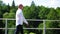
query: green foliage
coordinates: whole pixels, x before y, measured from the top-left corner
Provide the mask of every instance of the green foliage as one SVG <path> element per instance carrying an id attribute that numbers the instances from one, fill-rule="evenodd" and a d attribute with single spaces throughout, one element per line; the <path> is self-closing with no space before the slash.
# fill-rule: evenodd
<path id="1" fill-rule="evenodd" d="M 4 17 L 3 16 L 2 7 L 4 5 L 2 1 L 0 0 L 0 18 Z M 2 21 L 1 19 L 0 22 L 0 28 L 1 28 L 5 27 L 3 22 Z M 0 29 L 0 33 L 3 34 L 4 34 L 4 30 Z"/>
<path id="2" fill-rule="evenodd" d="M 9 14 L 8 12 L 4 13 L 3 17 L 6 18 L 15 18 L 15 12 L 14 11 L 16 10 L 13 9 L 11 10 L 10 10 Z M 15 19 L 14 21 L 10 20 L 8 20 L 8 28 L 15 28 Z M 8 32 L 9 34 L 13 33 L 13 30 L 8 30 Z"/>
<path id="3" fill-rule="evenodd" d="M 25 8 L 24 6 L 23 13 L 25 17 L 26 18 L 30 18 L 30 10 L 29 12 L 30 9 L 27 5 Z"/>
<path id="4" fill-rule="evenodd" d="M 42 23 L 40 24 L 39 24 L 38 28 L 43 28 L 43 23 Z"/>
<path id="5" fill-rule="evenodd" d="M 40 19 L 47 19 L 47 14 L 49 14 L 49 8 L 47 8 L 43 6 L 41 6 L 40 9 L 39 15 Z"/>
<path id="6" fill-rule="evenodd" d="M 60 20 L 60 7 L 55 8 L 57 9 L 51 8 L 50 8 L 42 6 L 36 6 L 34 2 L 35 1 L 32 1 L 31 6 L 24 6 L 23 13 L 25 17 L 25 18 L 30 19 L 41 19 L 54 20 Z M 8 5 L 10 4 L 6 5 L 1 1 L 0 2 L 0 18 L 15 18 L 15 14 L 17 9 L 17 6 L 15 6 L 14 0 L 13 1 L 12 6 L 10 6 Z M 51 21 L 46 21 L 46 28 L 59 28 L 60 26 L 60 21 L 56 22 L 58 21 L 53 22 Z M 30 27 L 39 28 L 43 28 L 43 21 L 38 22 L 34 21 L 30 21 L 32 22 L 28 21 L 30 26 Z M 24 34 L 26 32 L 30 33 L 28 32 L 32 32 L 31 31 L 37 34 L 43 34 L 42 31 L 43 30 L 31 30 L 27 31 L 29 30 L 24 30 Z M 46 34 L 56 34 L 60 33 L 59 31 L 60 31 L 60 30 L 50 30 L 46 30 Z M 14 27 L 15 29 L 15 19 L 14 21 L 10 20 L 8 20 L 8 27 L 13 28 Z M 0 21 L 0 27 L 3 27 L 5 26 L 2 26 L 4 25 L 5 24 L 1 21 Z M 10 34 L 14 32 L 14 30 L 8 30 L 8 33 Z M 5 32 L 2 30 L 0 30 L 0 32 Z M 3 24 L 3 25 L 2 25 L 1 24 Z M 36 32 L 37 32 L 38 33 L 36 33 Z"/>
<path id="7" fill-rule="evenodd" d="M 56 9 L 57 15 L 57 19 L 60 20 L 60 8 L 58 6 Z"/>
<path id="8" fill-rule="evenodd" d="M 51 7 L 49 14 L 47 15 L 47 19 L 54 20 L 58 19 L 57 18 L 57 14 L 56 10 L 55 10 L 52 8 Z"/>

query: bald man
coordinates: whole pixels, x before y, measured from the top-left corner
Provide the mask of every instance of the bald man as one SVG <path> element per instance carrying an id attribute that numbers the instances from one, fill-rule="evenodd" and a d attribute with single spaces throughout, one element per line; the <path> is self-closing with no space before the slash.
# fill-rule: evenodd
<path id="1" fill-rule="evenodd" d="M 18 9 L 16 13 L 16 29 L 15 34 L 19 34 L 20 31 L 21 34 L 25 34 L 23 32 L 23 22 L 27 24 L 28 27 L 28 23 L 23 15 L 22 11 L 23 7 L 23 5 L 21 3 L 18 7 Z"/>

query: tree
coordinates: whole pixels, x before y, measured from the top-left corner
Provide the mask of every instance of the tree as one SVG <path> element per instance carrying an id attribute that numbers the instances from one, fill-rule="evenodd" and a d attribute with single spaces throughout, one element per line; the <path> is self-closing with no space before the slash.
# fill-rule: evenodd
<path id="1" fill-rule="evenodd" d="M 60 7 L 57 7 L 56 9 L 57 15 L 57 19 L 60 20 Z"/>
<path id="2" fill-rule="evenodd" d="M 7 11 L 10 12 L 10 7 L 9 2 L 7 6 Z"/>
<path id="3" fill-rule="evenodd" d="M 50 8 L 50 11 L 48 15 L 47 14 L 47 19 L 52 20 L 58 20 L 57 15 L 58 14 L 56 10 L 54 8 Z M 45 27 L 50 28 L 59 28 L 58 24 L 59 26 L 59 22 L 55 21 L 49 21 L 51 22 L 46 22 L 46 24 L 47 26 Z M 59 32 L 59 30 L 46 30 L 47 33 L 46 34 L 58 34 Z M 50 32 L 51 33 L 49 33 L 49 32 Z"/>
<path id="4" fill-rule="evenodd" d="M 39 15 L 40 19 L 47 19 L 47 15 L 49 12 L 49 8 L 47 8 L 43 6 L 40 7 Z"/>
<path id="5" fill-rule="evenodd" d="M 34 1 L 32 1 L 31 6 L 34 7 L 35 5 Z"/>
<path id="6" fill-rule="evenodd" d="M 15 18 L 15 15 L 14 10 L 10 10 L 10 13 L 6 12 L 7 13 L 4 13 L 3 17 L 6 18 Z M 15 20 L 8 20 L 8 28 L 13 28 L 14 27 L 15 29 Z M 8 30 L 8 34 L 12 34 L 14 30 Z"/>
<path id="7" fill-rule="evenodd" d="M 39 10 L 40 12 L 39 8 L 40 10 L 39 6 L 35 6 L 35 2 L 34 4 L 33 0 L 30 7 L 26 6 L 24 7 L 23 12 L 25 17 L 29 19 L 39 19 L 38 14 L 39 16 Z M 34 22 L 32 21 L 30 22 L 29 20 L 30 27 L 32 27 L 37 28 L 40 23 L 39 21 L 38 24 L 35 20 Z M 29 30 L 28 34 L 31 32 L 35 32 L 37 34 L 40 32 L 36 32 L 39 30 Z"/>
<path id="8" fill-rule="evenodd" d="M 57 18 L 57 13 L 55 9 L 54 8 L 50 8 L 50 11 L 48 15 L 47 14 L 47 19 L 54 20 L 58 19 Z"/>
<path id="9" fill-rule="evenodd" d="M 2 3 L 2 1 L 0 0 L 0 6 Z"/>
<path id="10" fill-rule="evenodd" d="M 23 13 L 25 17 L 25 18 L 30 19 L 31 18 L 30 15 L 30 7 L 26 6 L 23 8 Z"/>
<path id="11" fill-rule="evenodd" d="M 2 7 L 3 6 L 3 2 L 0 0 L 0 18 L 4 17 L 3 16 Z M 3 24 L 2 20 L 0 20 L 0 28 L 3 28 L 4 26 L 4 22 Z M 0 33 L 3 34 L 4 34 L 4 30 L 2 29 L 0 29 Z"/>
<path id="12" fill-rule="evenodd" d="M 15 4 L 14 0 L 13 0 L 12 5 L 13 8 L 15 8 Z"/>
<path id="13" fill-rule="evenodd" d="M 31 18 L 35 19 L 34 15 L 35 16 L 36 16 L 35 13 L 36 11 L 35 10 L 36 6 L 33 0 L 30 7 L 30 18 L 33 19 Z"/>

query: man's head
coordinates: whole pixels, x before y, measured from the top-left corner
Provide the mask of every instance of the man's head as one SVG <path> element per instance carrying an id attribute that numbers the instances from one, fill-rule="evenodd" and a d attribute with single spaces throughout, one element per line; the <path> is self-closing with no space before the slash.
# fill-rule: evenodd
<path id="1" fill-rule="evenodd" d="M 23 9 L 23 5 L 21 3 L 18 7 L 18 8 Z"/>

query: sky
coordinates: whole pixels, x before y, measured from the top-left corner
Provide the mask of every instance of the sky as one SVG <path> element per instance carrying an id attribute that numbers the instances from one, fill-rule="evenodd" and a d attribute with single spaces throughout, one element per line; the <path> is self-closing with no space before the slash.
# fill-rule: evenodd
<path id="1" fill-rule="evenodd" d="M 23 4 L 24 6 L 28 5 L 26 6 L 30 6 L 32 1 L 34 1 L 35 5 L 38 6 L 38 5 L 41 6 L 42 5 L 46 7 L 54 7 L 52 8 L 60 7 L 60 0 L 14 0 L 16 5 Z M 12 3 L 13 0 L 2 0 L 4 3 L 8 5 L 8 3 L 9 3 L 11 7 Z"/>

